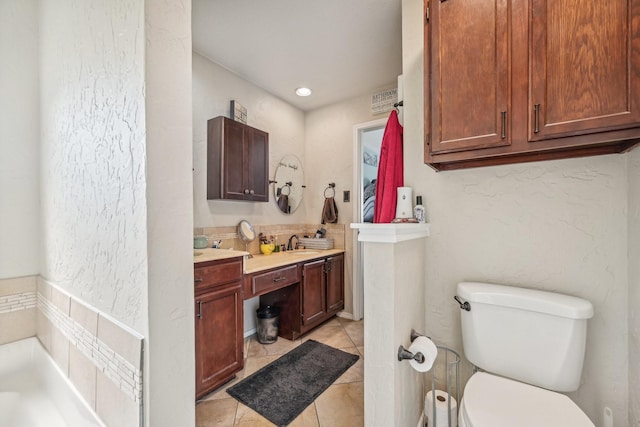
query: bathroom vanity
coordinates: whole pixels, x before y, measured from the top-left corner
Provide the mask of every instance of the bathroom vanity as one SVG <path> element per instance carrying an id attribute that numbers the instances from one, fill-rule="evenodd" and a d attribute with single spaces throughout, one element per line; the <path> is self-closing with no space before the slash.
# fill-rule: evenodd
<path id="1" fill-rule="evenodd" d="M 295 250 L 245 258 L 246 252 L 230 250 L 204 249 L 194 252 L 196 387 L 196 398 L 200 398 L 231 379 L 243 368 L 244 333 L 243 316 L 243 300 L 260 296 L 260 305 L 273 305 L 281 308 L 279 336 L 293 341 L 326 321 L 344 308 L 344 249 L 316 250 Z"/>

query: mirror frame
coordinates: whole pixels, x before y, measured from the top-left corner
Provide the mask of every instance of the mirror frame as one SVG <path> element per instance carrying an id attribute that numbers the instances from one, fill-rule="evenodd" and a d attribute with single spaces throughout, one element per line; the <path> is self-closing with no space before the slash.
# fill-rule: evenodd
<path id="1" fill-rule="evenodd" d="M 243 241 L 248 242 L 252 242 L 256 237 L 255 231 L 252 225 L 246 220 L 241 220 L 237 226 L 237 230 L 238 234 Z"/>

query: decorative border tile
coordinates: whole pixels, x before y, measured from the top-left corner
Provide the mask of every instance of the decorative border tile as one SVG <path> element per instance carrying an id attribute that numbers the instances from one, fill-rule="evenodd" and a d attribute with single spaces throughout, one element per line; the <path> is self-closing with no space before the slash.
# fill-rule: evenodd
<path id="1" fill-rule="evenodd" d="M 36 307 L 36 293 L 32 291 L 16 294 L 4 296 L 0 296 L 0 314 L 23 310 L 31 309 Z"/>
<path id="2" fill-rule="evenodd" d="M 86 357 L 126 395 L 138 404 L 142 404 L 142 393 L 143 387 L 141 370 L 126 360 L 93 334 L 69 316 L 38 292 L 37 299 L 38 307 L 43 314 L 69 341 L 75 347 Z"/>

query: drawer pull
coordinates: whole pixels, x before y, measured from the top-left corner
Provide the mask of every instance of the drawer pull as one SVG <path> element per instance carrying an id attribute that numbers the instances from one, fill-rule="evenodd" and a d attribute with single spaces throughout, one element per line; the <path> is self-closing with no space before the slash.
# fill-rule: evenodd
<path id="1" fill-rule="evenodd" d="M 279 278 L 274 278 L 272 281 L 275 283 L 280 282 L 286 280 L 286 277 L 277 277 Z"/>
<path id="2" fill-rule="evenodd" d="M 197 315 L 196 313 L 197 318 L 202 319 L 202 301 L 196 301 L 196 302 L 198 306 L 198 310 Z"/>
<path id="3" fill-rule="evenodd" d="M 194 282 L 197 283 L 203 282 L 203 278 L 194 278 Z"/>

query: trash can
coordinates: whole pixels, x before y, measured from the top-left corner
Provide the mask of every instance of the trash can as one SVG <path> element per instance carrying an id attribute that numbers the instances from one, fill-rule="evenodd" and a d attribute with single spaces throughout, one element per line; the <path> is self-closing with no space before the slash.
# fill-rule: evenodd
<path id="1" fill-rule="evenodd" d="M 277 341 L 278 335 L 280 311 L 280 307 L 270 306 L 264 306 L 256 309 L 257 317 L 257 338 L 259 343 L 264 344 L 270 344 Z"/>

